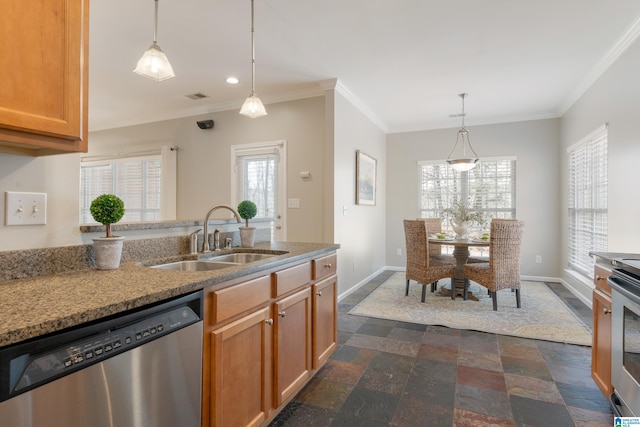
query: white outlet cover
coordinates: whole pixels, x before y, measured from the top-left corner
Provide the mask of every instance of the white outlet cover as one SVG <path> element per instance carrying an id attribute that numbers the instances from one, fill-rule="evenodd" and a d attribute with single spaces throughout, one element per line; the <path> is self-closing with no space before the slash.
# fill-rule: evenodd
<path id="1" fill-rule="evenodd" d="M 5 192 L 5 225 L 42 225 L 46 224 L 47 197 L 47 193 L 13 192 Z"/>

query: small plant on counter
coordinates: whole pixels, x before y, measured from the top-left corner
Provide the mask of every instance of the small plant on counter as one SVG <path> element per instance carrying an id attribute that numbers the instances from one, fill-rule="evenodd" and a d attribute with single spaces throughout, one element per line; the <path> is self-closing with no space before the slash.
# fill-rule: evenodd
<path id="1" fill-rule="evenodd" d="M 111 229 L 111 225 L 116 223 L 121 220 L 125 213 L 124 202 L 118 197 L 112 194 L 103 194 L 93 200 L 90 206 L 90 212 L 94 220 L 104 225 L 106 229 L 106 237 L 108 238 L 112 237 Z"/>
<path id="2" fill-rule="evenodd" d="M 244 200 L 238 204 L 237 210 L 241 218 L 246 221 L 246 227 L 249 227 L 249 220 L 255 217 L 257 213 L 257 208 L 256 204 L 249 200 Z"/>

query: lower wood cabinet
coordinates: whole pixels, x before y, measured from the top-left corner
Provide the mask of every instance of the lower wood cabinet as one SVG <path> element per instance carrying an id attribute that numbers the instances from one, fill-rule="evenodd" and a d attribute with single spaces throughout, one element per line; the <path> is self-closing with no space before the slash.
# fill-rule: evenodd
<path id="1" fill-rule="evenodd" d="M 274 303 L 275 315 L 274 366 L 274 406 L 278 407 L 294 396 L 311 376 L 311 288 L 306 288 L 280 300 Z"/>
<path id="2" fill-rule="evenodd" d="M 611 327 L 612 323 L 611 314 L 612 303 L 611 288 L 607 283 L 607 279 L 611 272 L 609 268 L 600 264 L 595 265 L 594 280 L 595 288 L 593 292 L 592 305 L 593 321 L 592 364 L 591 368 L 592 378 L 603 394 L 608 398 L 613 391 L 613 387 L 611 384 L 611 355 L 612 345 L 611 340 L 612 332 Z"/>
<path id="3" fill-rule="evenodd" d="M 337 345 L 337 277 L 334 275 L 313 285 L 313 368 L 317 369 L 323 365 L 335 350 Z"/>
<path id="4" fill-rule="evenodd" d="M 211 381 L 210 426 L 259 426 L 267 420 L 271 411 L 271 358 L 272 328 L 271 311 L 269 307 L 265 307 L 230 324 L 210 333 L 211 350 L 210 375 Z"/>
<path id="5" fill-rule="evenodd" d="M 317 260 L 313 259 L 214 291 L 206 291 L 204 352 L 203 357 L 203 427 L 254 427 L 267 425 L 302 388 L 332 354 L 337 345 L 337 279 L 335 273 L 335 254 L 333 254 L 332 267 L 323 269 L 323 275 L 311 274 Z"/>

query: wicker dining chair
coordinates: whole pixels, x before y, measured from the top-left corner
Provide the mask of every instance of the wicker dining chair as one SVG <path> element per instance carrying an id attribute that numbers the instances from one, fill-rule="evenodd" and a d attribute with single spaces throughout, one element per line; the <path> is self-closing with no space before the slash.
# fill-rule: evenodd
<path id="1" fill-rule="evenodd" d="M 524 222 L 516 220 L 493 219 L 491 223 L 489 258 L 489 263 L 470 263 L 464 265 L 464 274 L 465 278 L 473 281 L 487 288 L 491 294 L 494 311 L 497 311 L 497 291 L 504 289 L 510 289 L 515 290 L 517 308 L 521 308 L 520 281 L 520 253 Z"/>
<path id="2" fill-rule="evenodd" d="M 438 218 L 418 218 L 418 220 L 423 221 L 426 226 L 427 236 L 432 236 L 442 232 L 442 219 Z M 432 257 L 442 257 L 442 245 L 429 245 L 429 255 Z"/>
<path id="3" fill-rule="evenodd" d="M 426 287 L 430 284 L 432 293 L 436 290 L 437 280 L 445 278 L 453 278 L 455 275 L 455 267 L 454 260 L 444 259 L 430 256 L 427 235 L 427 227 L 425 221 L 421 220 L 404 220 L 404 226 L 406 245 L 406 286 L 405 295 L 409 294 L 409 286 L 410 280 L 414 280 L 423 286 L 421 302 L 425 302 L 426 296 Z"/>

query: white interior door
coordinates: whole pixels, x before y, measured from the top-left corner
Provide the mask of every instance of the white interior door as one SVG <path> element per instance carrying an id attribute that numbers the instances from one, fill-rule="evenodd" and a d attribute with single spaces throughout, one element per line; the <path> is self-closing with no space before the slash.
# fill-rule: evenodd
<path id="1" fill-rule="evenodd" d="M 285 207 L 286 193 L 286 141 L 282 140 L 249 144 L 235 145 L 231 147 L 232 177 L 232 196 L 236 205 L 243 200 L 250 200 L 257 204 L 258 211 L 255 219 L 270 219 L 271 235 L 272 241 L 286 241 L 286 211 Z"/>

